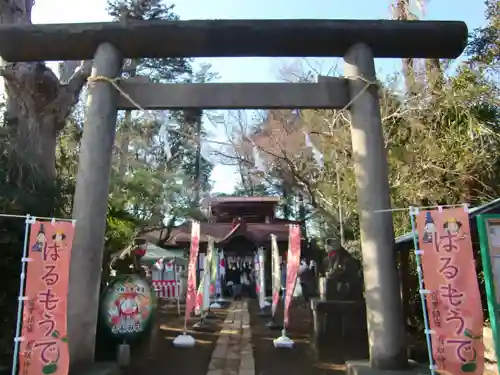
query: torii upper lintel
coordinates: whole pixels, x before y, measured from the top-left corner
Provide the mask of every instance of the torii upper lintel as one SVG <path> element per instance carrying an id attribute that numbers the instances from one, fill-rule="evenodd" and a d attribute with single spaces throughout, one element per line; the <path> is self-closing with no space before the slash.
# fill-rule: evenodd
<path id="1" fill-rule="evenodd" d="M 468 34 L 466 23 L 457 21 L 407 21 L 385 20 L 195 20 L 191 21 L 139 21 L 67 24 L 0 25 L 0 56 L 7 61 L 51 61 L 92 59 L 100 43 L 108 42 L 116 47 L 124 58 L 206 57 L 342 57 L 350 47 L 358 43 L 367 44 L 376 58 L 456 58 L 462 53 L 466 45 Z"/>

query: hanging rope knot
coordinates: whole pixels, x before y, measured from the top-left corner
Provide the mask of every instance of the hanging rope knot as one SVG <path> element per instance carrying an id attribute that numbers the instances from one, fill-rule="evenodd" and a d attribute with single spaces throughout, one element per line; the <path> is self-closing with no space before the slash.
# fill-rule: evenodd
<path id="1" fill-rule="evenodd" d="M 366 83 L 366 84 L 349 102 L 342 110 L 346 110 L 358 99 L 370 88 L 374 86 L 378 88 L 379 84 L 375 79 L 375 81 L 369 80 L 366 78 L 362 76 L 356 76 L 355 79 L 358 79 Z"/>
<path id="2" fill-rule="evenodd" d="M 110 84 L 137 109 L 142 111 L 146 111 L 134 100 L 119 86 L 118 82 L 122 80 L 121 78 L 115 78 L 113 79 L 108 77 L 102 76 L 90 76 L 87 81 L 91 84 L 97 82 L 106 82 Z"/>
<path id="3" fill-rule="evenodd" d="M 356 78 L 366 83 L 368 87 L 373 86 L 378 86 L 379 84 L 380 83 L 376 80 L 371 80 L 366 78 L 362 76 L 357 76 Z"/>

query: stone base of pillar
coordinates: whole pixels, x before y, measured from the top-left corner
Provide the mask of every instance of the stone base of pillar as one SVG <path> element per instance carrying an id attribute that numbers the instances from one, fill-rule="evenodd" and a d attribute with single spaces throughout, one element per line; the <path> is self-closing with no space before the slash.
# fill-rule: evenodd
<path id="1" fill-rule="evenodd" d="M 368 360 L 366 361 L 350 361 L 346 362 L 346 375 L 428 375 L 430 372 L 428 365 L 419 365 L 414 362 L 410 360 L 408 364 L 408 368 L 403 370 L 383 370 L 375 369 L 371 368 Z"/>
<path id="2" fill-rule="evenodd" d="M 322 301 L 314 298 L 311 302 L 313 318 L 313 333 L 311 343 L 319 361 L 338 363 L 342 363 L 346 360 L 359 360 L 369 358 L 367 330 L 366 327 L 366 309 L 364 301 Z"/>

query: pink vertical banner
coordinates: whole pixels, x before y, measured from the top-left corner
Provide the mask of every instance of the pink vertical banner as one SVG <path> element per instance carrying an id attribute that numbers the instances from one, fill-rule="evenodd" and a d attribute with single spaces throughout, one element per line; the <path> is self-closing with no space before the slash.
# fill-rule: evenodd
<path id="1" fill-rule="evenodd" d="M 483 374 L 484 364 L 484 347 L 482 339 L 483 321 L 483 312 L 473 254 L 468 214 L 463 207 L 438 211 L 421 211 L 416 218 L 419 236 L 419 245 L 422 252 L 422 265 L 425 289 L 429 292 L 426 296 L 427 311 L 429 318 L 429 327 L 431 331 L 432 352 L 437 373 L 450 375 L 471 374 L 478 375 Z"/>
<path id="2" fill-rule="evenodd" d="M 26 279 L 24 308 L 23 309 L 22 340 L 20 347 L 19 375 L 66 375 L 69 370 L 69 356 L 67 330 L 67 300 L 69 281 L 69 268 L 74 229 L 73 224 L 67 221 L 45 222 L 35 221 L 30 229 L 29 252 Z"/>
<path id="3" fill-rule="evenodd" d="M 196 287 L 196 264 L 198 256 L 199 249 L 200 233 L 200 223 L 197 221 L 193 221 L 191 227 L 191 240 L 189 258 L 188 270 L 187 293 L 186 299 L 185 320 L 185 331 L 187 327 L 187 322 L 196 305 L 197 292 Z"/>
<path id="4" fill-rule="evenodd" d="M 297 278 L 300 261 L 301 250 L 300 243 L 301 242 L 300 235 L 300 226 L 293 224 L 289 226 L 289 248 L 287 258 L 287 268 L 284 310 L 284 327 L 288 327 L 289 315 L 289 310 L 293 295 Z"/>

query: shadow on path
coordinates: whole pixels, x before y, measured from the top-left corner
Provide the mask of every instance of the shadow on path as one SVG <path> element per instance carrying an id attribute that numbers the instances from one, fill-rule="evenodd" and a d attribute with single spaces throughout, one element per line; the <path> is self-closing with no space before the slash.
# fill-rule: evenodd
<path id="1" fill-rule="evenodd" d="M 196 339 L 196 345 L 192 348 L 174 348 L 172 341 L 181 333 L 183 328 L 184 310 L 181 311 L 181 316 L 178 315 L 176 306 L 171 306 L 160 300 L 156 317 L 156 324 L 150 340 L 142 345 L 132 356 L 132 365 L 123 371 L 122 375 L 162 375 L 173 374 L 206 375 L 213 350 L 226 315 L 227 310 L 220 310 L 216 312 L 216 318 L 208 320 L 207 328 L 200 332 L 192 331 L 188 333 Z M 192 319 L 187 327 L 192 327 L 196 320 Z"/>
<path id="2" fill-rule="evenodd" d="M 340 365 L 318 362 L 310 343 L 311 322 L 310 309 L 303 307 L 295 306 L 291 308 L 290 321 L 290 328 L 286 335 L 295 341 L 295 347 L 292 349 L 275 349 L 272 341 L 282 333 L 280 331 L 270 330 L 265 326 L 269 319 L 257 316 L 259 311 L 257 301 L 251 299 L 248 303 L 250 314 L 250 319 L 252 334 L 252 344 L 254 352 L 255 362 L 255 375 L 272 375 L 276 374 L 293 375 L 336 375 L 345 374 L 345 365 Z M 278 308 L 277 315 L 283 316 L 283 310 Z"/>

